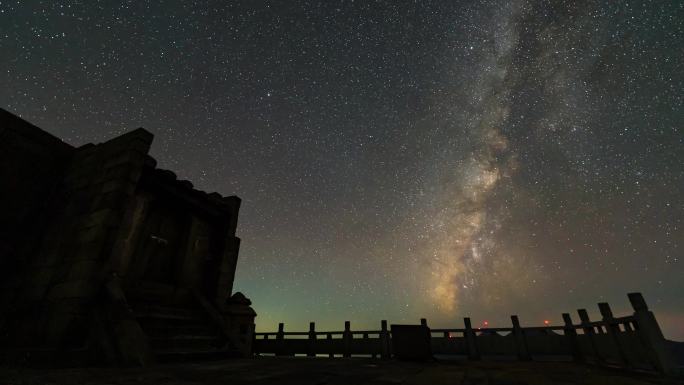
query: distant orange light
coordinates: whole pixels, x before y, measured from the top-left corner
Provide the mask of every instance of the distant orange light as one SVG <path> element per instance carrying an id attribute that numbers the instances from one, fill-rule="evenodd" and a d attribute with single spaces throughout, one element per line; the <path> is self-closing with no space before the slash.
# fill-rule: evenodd
<path id="1" fill-rule="evenodd" d="M 545 325 L 549 325 L 549 320 L 545 320 L 543 321 Z"/>
<path id="2" fill-rule="evenodd" d="M 483 324 L 484 326 L 488 326 L 488 321 L 484 321 Z"/>

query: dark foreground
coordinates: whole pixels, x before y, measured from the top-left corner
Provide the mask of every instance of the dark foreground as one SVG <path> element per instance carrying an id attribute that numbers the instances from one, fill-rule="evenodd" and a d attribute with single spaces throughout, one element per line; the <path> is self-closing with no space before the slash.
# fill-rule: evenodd
<path id="1" fill-rule="evenodd" d="M 305 385 L 344 384 L 360 385 L 365 384 L 425 384 L 430 385 L 451 384 L 485 385 L 582 384 L 624 385 L 639 384 L 684 384 L 683 380 L 664 379 L 656 376 L 624 372 L 568 363 L 473 362 L 451 362 L 409 363 L 358 358 L 347 359 L 307 358 L 262 358 L 213 362 L 160 365 L 150 368 L 130 368 L 124 369 L 104 368 L 48 369 L 12 368 L 0 367 L 0 384 L 7 385 L 62 384 L 251 384 Z"/>

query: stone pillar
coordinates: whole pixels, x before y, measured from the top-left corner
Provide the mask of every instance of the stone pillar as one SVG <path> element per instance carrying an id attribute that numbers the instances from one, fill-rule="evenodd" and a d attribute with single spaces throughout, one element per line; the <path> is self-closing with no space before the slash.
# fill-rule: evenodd
<path id="1" fill-rule="evenodd" d="M 391 350 L 389 345 L 390 341 L 389 335 L 387 327 L 387 321 L 382 319 L 381 324 L 380 340 L 381 348 L 381 358 L 388 359 L 390 355 L 389 353 Z"/>
<path id="2" fill-rule="evenodd" d="M 531 355 L 530 355 L 526 339 L 524 333 L 524 331 L 521 327 L 517 315 L 512 315 L 511 319 L 513 327 L 513 332 L 516 344 L 517 350 L 518 359 L 522 361 L 527 361 L 531 360 Z"/>
<path id="3" fill-rule="evenodd" d="M 353 336 L 350 329 L 350 321 L 345 321 L 345 327 L 343 335 L 344 349 L 343 357 L 351 357 L 351 347 Z"/>
<path id="4" fill-rule="evenodd" d="M 311 357 L 315 357 L 316 351 L 316 339 L 315 326 L 315 322 L 310 322 L 309 335 L 309 340 L 307 356 Z"/>
<path id="5" fill-rule="evenodd" d="M 329 349 L 331 349 L 328 355 L 329 358 L 333 358 L 334 357 L 333 348 L 333 338 L 331 333 L 328 333 L 327 336 L 327 342 Z"/>
<path id="6" fill-rule="evenodd" d="M 276 356 L 282 356 L 285 354 L 284 343 L 284 323 L 279 323 L 278 327 L 278 331 L 276 335 L 277 346 L 276 349 Z"/>
<path id="7" fill-rule="evenodd" d="M 617 352 L 617 356 L 618 364 L 623 365 L 627 365 L 628 361 L 625 353 L 620 342 L 619 337 L 620 332 L 618 324 L 614 323 L 614 317 L 611 309 L 608 303 L 603 302 L 598 304 L 598 306 L 607 330 L 607 332 L 613 342 L 614 345 Z"/>
<path id="8" fill-rule="evenodd" d="M 667 375 L 678 375 L 680 370 L 667 346 L 666 341 L 653 313 L 649 309 L 641 293 L 629 293 L 628 298 L 634 310 L 634 318 L 636 323 L 637 331 L 643 343 L 648 351 L 652 361 L 657 370 Z"/>
<path id="9" fill-rule="evenodd" d="M 605 363 L 597 347 L 595 339 L 595 332 L 594 327 L 590 325 L 591 322 L 586 309 L 578 309 L 577 311 L 580 318 L 583 331 L 585 336 L 589 341 L 589 345 L 592 351 L 594 359 L 596 363 L 600 364 Z"/>
<path id="10" fill-rule="evenodd" d="M 571 353 L 573 357 L 573 360 L 579 362 L 583 361 L 583 357 L 581 353 L 577 339 L 577 334 L 572 321 L 571 317 L 569 313 L 563 313 L 562 316 L 565 325 L 564 330 L 564 334 L 567 340 L 570 347 Z"/>
<path id="11" fill-rule="evenodd" d="M 477 344 L 475 332 L 473 331 L 470 318 L 466 317 L 464 320 L 465 327 L 464 336 L 465 337 L 468 354 L 468 358 L 471 360 L 480 360 L 480 355 L 479 350 Z"/>

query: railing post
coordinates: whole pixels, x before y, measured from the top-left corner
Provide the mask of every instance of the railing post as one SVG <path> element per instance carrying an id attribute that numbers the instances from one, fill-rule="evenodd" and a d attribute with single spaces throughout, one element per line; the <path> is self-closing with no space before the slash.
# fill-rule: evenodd
<path id="1" fill-rule="evenodd" d="M 278 328 L 278 332 L 276 335 L 277 344 L 276 350 L 277 350 L 275 355 L 280 356 L 284 355 L 284 350 L 285 345 L 284 338 L 284 323 L 279 323 Z"/>
<path id="2" fill-rule="evenodd" d="M 523 361 L 527 361 L 531 360 L 531 358 L 527 344 L 524 332 L 520 325 L 519 320 L 517 315 L 511 315 L 511 319 L 513 327 L 513 332 L 516 344 L 517 349 L 517 353 L 519 360 Z"/>
<path id="3" fill-rule="evenodd" d="M 666 344 L 667 343 L 665 339 L 654 315 L 649 309 L 641 293 L 629 293 L 628 298 L 634 310 L 634 316 L 637 332 L 649 352 L 655 367 L 661 372 L 668 375 L 679 375 L 679 369 Z"/>
<path id="4" fill-rule="evenodd" d="M 465 335 L 466 344 L 468 352 L 468 358 L 471 360 L 480 360 L 480 355 L 479 350 L 477 344 L 475 332 L 473 330 L 471 325 L 471 321 L 469 317 L 464 317 L 465 331 L 464 333 Z"/>
<path id="5" fill-rule="evenodd" d="M 608 303 L 604 302 L 598 304 L 599 310 L 603 320 L 606 326 L 607 332 L 610 335 L 618 354 L 617 360 L 620 365 L 627 366 L 628 364 L 628 360 L 620 342 L 619 337 L 620 332 L 619 325 L 615 323 L 613 314 Z"/>
<path id="6" fill-rule="evenodd" d="M 387 320 L 381 320 L 380 344 L 381 346 L 381 358 L 386 359 L 390 358 L 389 337 L 387 326 Z"/>
<path id="7" fill-rule="evenodd" d="M 315 357 L 316 353 L 316 345 L 315 347 L 316 341 L 315 326 L 315 322 L 310 322 L 309 335 L 309 342 L 307 356 L 310 357 Z"/>
<path id="8" fill-rule="evenodd" d="M 328 355 L 330 359 L 334 357 L 334 349 L 332 333 L 329 333 L 327 334 L 328 346 L 330 350 Z"/>
<path id="9" fill-rule="evenodd" d="M 570 346 L 572 356 L 574 360 L 579 362 L 583 361 L 583 357 L 581 352 L 577 338 L 577 334 L 572 321 L 571 317 L 569 313 L 563 313 L 562 316 L 564 323 L 564 334 Z"/>
<path id="10" fill-rule="evenodd" d="M 351 357 L 351 345 L 353 336 L 350 329 L 350 321 L 345 321 L 345 329 L 343 335 L 344 347 L 344 351 L 343 356 L 346 357 Z"/>
<path id="11" fill-rule="evenodd" d="M 421 326 L 423 326 L 427 327 L 427 322 L 426 318 L 421 318 L 420 321 Z"/>
<path id="12" fill-rule="evenodd" d="M 578 309 L 577 311 L 580 318 L 581 323 L 584 334 L 589 341 L 589 345 L 593 353 L 593 357 L 596 363 L 601 364 L 605 363 L 600 354 L 596 344 L 595 337 L 595 332 L 594 327 L 590 325 L 590 319 L 586 310 L 587 309 Z"/>

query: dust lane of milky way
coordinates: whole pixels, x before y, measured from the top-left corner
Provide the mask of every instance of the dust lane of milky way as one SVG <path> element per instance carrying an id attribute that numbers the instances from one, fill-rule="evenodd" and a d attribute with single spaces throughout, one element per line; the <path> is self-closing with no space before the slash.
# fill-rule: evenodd
<path id="1" fill-rule="evenodd" d="M 235 288 L 254 300 L 258 330 L 271 330 L 284 321 L 289 329 L 306 329 L 310 320 L 323 329 L 339 329 L 346 319 L 355 327 L 377 327 L 380 319 L 412 323 L 424 316 L 434 326 L 461 325 L 462 316 L 472 316 L 475 323 L 506 324 L 510 314 L 519 314 L 523 323 L 560 322 L 560 313 L 608 300 L 616 313 L 630 312 L 625 293 L 642 290 L 669 338 L 684 340 L 683 263 L 684 173 L 682 33 L 684 5 L 674 2 L 492 1 L 425 1 L 414 3 L 346 1 L 315 2 L 191 1 L 133 2 L 13 1 L 0 3 L 0 105 L 75 145 L 105 140 L 140 125 L 156 134 L 152 155 L 201 189 L 243 197 L 238 231 L 243 241 Z"/>

